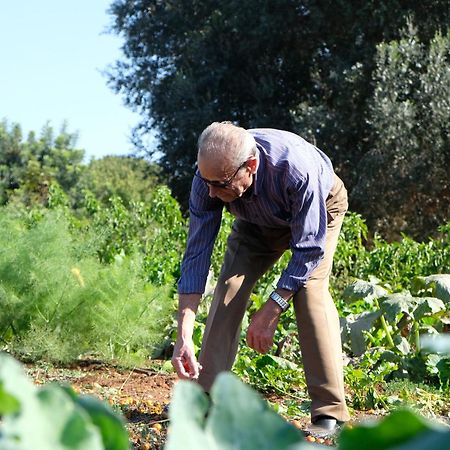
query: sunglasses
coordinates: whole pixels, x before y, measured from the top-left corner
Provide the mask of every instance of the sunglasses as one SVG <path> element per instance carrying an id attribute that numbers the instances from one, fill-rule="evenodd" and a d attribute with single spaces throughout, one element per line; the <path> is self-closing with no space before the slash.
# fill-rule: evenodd
<path id="1" fill-rule="evenodd" d="M 195 176 L 199 178 L 208 185 L 211 186 L 218 188 L 227 188 L 231 183 L 236 176 L 240 169 L 246 166 L 247 162 L 246 160 L 245 162 L 240 165 L 231 177 L 224 181 L 209 180 L 205 178 L 198 174 L 196 169 Z"/>

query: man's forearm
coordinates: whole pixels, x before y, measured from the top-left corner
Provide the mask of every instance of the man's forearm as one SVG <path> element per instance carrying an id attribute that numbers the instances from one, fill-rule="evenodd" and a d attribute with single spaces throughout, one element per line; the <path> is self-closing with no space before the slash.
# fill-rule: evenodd
<path id="1" fill-rule="evenodd" d="M 182 339 L 188 338 L 188 339 L 192 338 L 193 331 L 195 322 L 196 313 L 201 299 L 201 294 L 194 293 L 192 294 L 179 294 L 178 321 L 178 337 Z"/>

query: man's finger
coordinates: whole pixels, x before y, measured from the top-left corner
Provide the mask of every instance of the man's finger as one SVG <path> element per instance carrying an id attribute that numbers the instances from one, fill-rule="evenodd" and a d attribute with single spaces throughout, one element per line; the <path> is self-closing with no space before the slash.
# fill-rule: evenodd
<path id="1" fill-rule="evenodd" d="M 191 378 L 196 379 L 198 378 L 199 374 L 199 365 L 196 359 L 193 355 L 189 355 L 187 359 L 186 364 L 188 366 L 188 370 Z"/>
<path id="2" fill-rule="evenodd" d="M 189 372 L 187 371 L 185 366 L 181 358 L 175 358 L 172 360 L 172 364 L 179 378 L 184 379 L 189 379 L 191 378 Z"/>
<path id="3" fill-rule="evenodd" d="M 273 340 L 271 338 L 267 337 L 263 337 L 261 340 L 261 347 L 262 353 L 267 353 L 270 349 L 272 345 Z"/>

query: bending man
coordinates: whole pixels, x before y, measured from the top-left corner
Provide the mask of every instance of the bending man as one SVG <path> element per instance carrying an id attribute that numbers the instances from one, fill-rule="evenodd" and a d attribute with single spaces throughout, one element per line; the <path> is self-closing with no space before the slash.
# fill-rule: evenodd
<path id="1" fill-rule="evenodd" d="M 295 310 L 302 356 L 311 405 L 312 431 L 334 432 L 338 423 L 349 420 L 344 394 L 341 341 L 338 314 L 328 289 L 333 256 L 347 205 L 347 193 L 342 181 L 335 175 L 329 158 L 320 150 L 293 133 L 272 129 L 244 129 L 225 122 L 211 124 L 202 133 L 198 142 L 198 167 L 193 180 L 190 196 L 190 220 L 188 240 L 178 285 L 179 301 L 178 335 L 172 362 L 180 378 L 195 379 L 208 392 L 217 374 L 231 369 L 237 352 L 241 323 L 249 302 L 249 297 L 256 282 L 289 248 L 293 254 L 277 284 L 277 288 L 251 319 L 247 332 L 247 344 L 260 353 L 269 352 L 280 316 L 292 303 Z M 236 218 L 226 245 L 227 249 L 209 313 L 198 363 L 195 356 L 192 338 L 195 316 L 206 282 L 213 245 L 219 229 L 224 205 Z"/>

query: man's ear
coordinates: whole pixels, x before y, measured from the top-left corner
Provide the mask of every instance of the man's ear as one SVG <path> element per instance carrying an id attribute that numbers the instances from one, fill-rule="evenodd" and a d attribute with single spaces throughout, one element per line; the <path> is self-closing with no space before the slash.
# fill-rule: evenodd
<path id="1" fill-rule="evenodd" d="M 250 168 L 252 174 L 254 174 L 257 172 L 258 164 L 258 159 L 254 156 L 250 157 L 247 162 L 247 167 Z"/>

